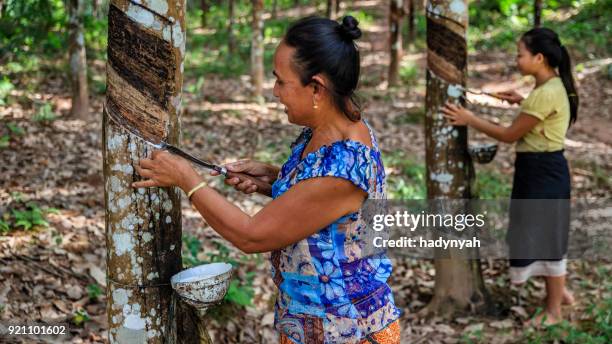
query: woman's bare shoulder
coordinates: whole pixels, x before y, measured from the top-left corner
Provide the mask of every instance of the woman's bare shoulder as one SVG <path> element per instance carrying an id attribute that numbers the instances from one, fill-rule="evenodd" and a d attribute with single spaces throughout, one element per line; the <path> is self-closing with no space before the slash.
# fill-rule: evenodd
<path id="1" fill-rule="evenodd" d="M 362 120 L 351 125 L 348 130 L 348 139 L 359 142 L 371 148 L 372 146 L 372 142 L 370 132 L 368 127 Z"/>

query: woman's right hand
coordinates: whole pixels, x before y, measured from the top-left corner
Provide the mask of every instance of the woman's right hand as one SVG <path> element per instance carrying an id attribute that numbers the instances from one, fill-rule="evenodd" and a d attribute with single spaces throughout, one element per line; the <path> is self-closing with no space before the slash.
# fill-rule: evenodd
<path id="1" fill-rule="evenodd" d="M 515 91 L 507 91 L 503 92 L 498 92 L 491 94 L 495 97 L 499 99 L 504 100 L 511 104 L 519 104 L 523 101 L 524 97 L 519 94 Z"/>
<path id="2" fill-rule="evenodd" d="M 272 183 L 276 180 L 279 172 L 279 168 L 269 164 L 251 160 L 240 160 L 238 161 L 226 164 L 223 166 L 230 172 L 242 173 L 250 176 L 258 180 L 268 186 L 263 190 L 262 190 L 250 180 L 239 176 L 229 176 L 225 178 L 225 184 L 233 187 L 238 191 L 240 191 L 246 194 L 250 194 L 254 192 L 258 192 L 271 197 L 270 192 Z M 220 175 L 216 170 L 209 173 L 213 176 Z"/>

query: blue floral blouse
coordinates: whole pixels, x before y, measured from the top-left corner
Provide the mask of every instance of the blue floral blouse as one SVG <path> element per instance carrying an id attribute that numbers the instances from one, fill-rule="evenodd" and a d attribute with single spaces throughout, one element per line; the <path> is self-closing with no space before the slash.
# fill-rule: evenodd
<path id="1" fill-rule="evenodd" d="M 296 243 L 272 253 L 271 258 L 273 279 L 279 290 L 275 306 L 275 328 L 296 343 L 357 343 L 369 334 L 383 329 L 400 316 L 400 310 L 396 308 L 391 290 L 387 283 L 393 267 L 385 254 L 379 252 L 369 256 L 364 253 L 365 224 L 360 211 L 342 217 L 318 232 Z M 310 178 L 330 176 L 346 179 L 367 192 L 368 198 L 385 199 L 385 174 L 379 149 L 370 126 L 364 121 L 368 126 L 373 148 L 352 140 L 337 141 L 308 154 L 301 160 L 302 154 L 312 135 L 311 128 L 305 128 L 291 147 L 291 155 L 282 168 L 272 187 L 272 197 L 277 198 L 297 183 Z"/>

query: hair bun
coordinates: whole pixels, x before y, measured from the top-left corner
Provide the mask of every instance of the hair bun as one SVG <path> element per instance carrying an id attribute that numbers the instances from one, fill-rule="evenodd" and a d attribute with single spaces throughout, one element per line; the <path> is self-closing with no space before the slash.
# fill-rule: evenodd
<path id="1" fill-rule="evenodd" d="M 361 37 L 362 33 L 358 26 L 359 23 L 357 19 L 352 16 L 348 15 L 343 17 L 342 22 L 339 27 L 339 31 L 343 38 L 353 40 L 357 39 Z"/>

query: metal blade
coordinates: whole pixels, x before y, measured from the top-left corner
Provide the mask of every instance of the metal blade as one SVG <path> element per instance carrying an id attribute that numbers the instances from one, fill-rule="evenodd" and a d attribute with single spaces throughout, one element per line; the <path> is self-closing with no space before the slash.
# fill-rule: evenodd
<path id="1" fill-rule="evenodd" d="M 212 163 L 201 160 L 177 147 L 174 146 L 167 143 L 163 140 L 161 140 L 157 143 L 152 142 L 146 139 L 136 130 L 130 126 L 123 124 L 119 119 L 115 117 L 112 111 L 105 111 L 110 119 L 119 127 L 137 137 L 147 144 L 157 149 L 166 150 L 174 154 L 182 157 L 202 167 L 214 170 L 227 177 L 228 172 L 226 168 Z"/>

